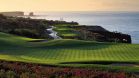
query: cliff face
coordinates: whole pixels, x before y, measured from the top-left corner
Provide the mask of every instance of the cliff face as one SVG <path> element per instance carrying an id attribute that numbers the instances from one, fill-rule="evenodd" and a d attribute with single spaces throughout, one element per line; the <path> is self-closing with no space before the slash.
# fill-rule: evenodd
<path id="1" fill-rule="evenodd" d="M 131 36 L 130 35 L 117 32 L 111 32 L 107 30 L 100 26 L 89 26 L 82 25 L 78 26 L 72 26 L 72 28 L 75 28 L 80 34 L 81 32 L 81 34 L 80 38 L 86 40 L 93 40 L 103 42 L 113 42 L 128 43 L 132 43 L 131 38 Z"/>
<path id="2" fill-rule="evenodd" d="M 14 12 L 0 12 L 0 14 L 4 15 L 5 16 L 24 16 L 24 12 L 16 11 Z"/>

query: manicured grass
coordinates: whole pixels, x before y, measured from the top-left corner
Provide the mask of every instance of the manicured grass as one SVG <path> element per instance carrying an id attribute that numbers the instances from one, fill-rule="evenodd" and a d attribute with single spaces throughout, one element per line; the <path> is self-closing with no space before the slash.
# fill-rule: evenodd
<path id="1" fill-rule="evenodd" d="M 35 39 L 26 38 L 2 33 L 0 33 L 0 59 L 12 61 L 17 61 L 30 62 L 48 64 L 53 64 L 60 65 L 60 63 L 77 62 L 93 62 L 98 61 L 103 62 L 124 62 L 135 63 L 139 63 L 139 45 L 137 44 L 131 44 L 113 43 L 103 43 L 90 41 L 72 40 L 54 40 L 47 42 L 28 42 Z"/>
<path id="2" fill-rule="evenodd" d="M 70 26 L 65 24 L 63 25 L 58 25 L 54 26 L 57 28 L 53 29 L 58 32 L 59 35 L 65 38 L 68 37 L 66 38 L 71 37 L 75 37 L 79 35 L 76 33 L 75 33 L 74 29 L 69 27 Z"/>

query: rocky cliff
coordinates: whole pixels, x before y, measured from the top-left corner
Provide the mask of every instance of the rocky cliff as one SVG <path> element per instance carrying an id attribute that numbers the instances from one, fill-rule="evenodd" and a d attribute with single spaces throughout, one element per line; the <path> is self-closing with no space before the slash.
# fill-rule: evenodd
<path id="1" fill-rule="evenodd" d="M 16 11 L 12 12 L 0 12 L 0 14 L 4 15 L 5 16 L 24 16 L 24 12 L 19 11 Z"/>

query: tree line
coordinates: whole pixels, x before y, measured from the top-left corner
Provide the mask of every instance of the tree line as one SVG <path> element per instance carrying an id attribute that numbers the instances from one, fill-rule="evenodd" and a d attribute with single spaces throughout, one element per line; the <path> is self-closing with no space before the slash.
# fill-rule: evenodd
<path id="1" fill-rule="evenodd" d="M 33 38 L 41 38 L 50 39 L 51 37 L 50 38 L 49 33 L 47 33 L 46 29 L 49 28 L 50 25 L 63 24 L 78 24 L 77 22 L 73 22 L 59 21 L 48 20 L 42 19 L 33 19 L 29 18 L 17 17 L 10 17 L 2 15 L 0 15 L 0 32 L 8 33 L 22 36 Z"/>

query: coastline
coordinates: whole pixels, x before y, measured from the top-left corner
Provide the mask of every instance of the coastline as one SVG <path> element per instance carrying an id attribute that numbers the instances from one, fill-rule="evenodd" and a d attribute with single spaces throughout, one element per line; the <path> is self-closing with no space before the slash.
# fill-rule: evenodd
<path id="1" fill-rule="evenodd" d="M 61 16 L 65 21 L 72 22 L 70 21 L 75 21 L 82 25 L 99 25 L 110 31 L 116 31 L 131 35 L 132 39 L 132 43 L 135 44 L 139 44 L 139 35 L 138 37 L 139 31 L 138 32 L 139 26 L 138 28 L 139 23 L 137 22 L 135 21 L 137 21 L 137 17 L 139 17 L 139 13 L 137 12 L 115 12 L 117 13 L 113 12 L 108 13 L 106 12 L 103 13 L 99 12 L 72 12 L 66 13 L 68 12 L 37 12 L 39 13 L 35 12 L 34 13 L 35 15 L 39 15 L 31 18 L 38 19 L 39 19 L 43 18 L 41 19 L 54 20 L 60 20 Z M 131 19 L 128 18 L 131 17 Z M 120 14 L 121 13 L 123 14 Z"/>

